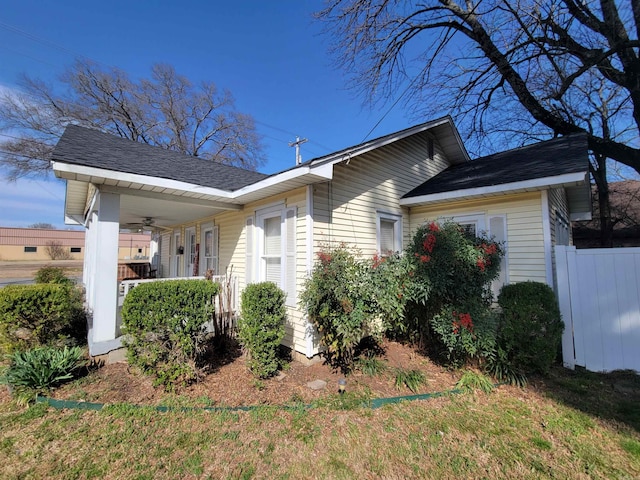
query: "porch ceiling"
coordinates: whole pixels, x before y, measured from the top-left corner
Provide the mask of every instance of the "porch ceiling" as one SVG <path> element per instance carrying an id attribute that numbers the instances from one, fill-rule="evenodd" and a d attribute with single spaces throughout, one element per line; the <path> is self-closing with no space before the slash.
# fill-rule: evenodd
<path id="1" fill-rule="evenodd" d="M 178 202 L 171 198 L 163 199 L 142 197 L 133 195 L 120 194 L 120 224 L 122 228 L 135 228 L 135 224 L 143 223 L 146 218 L 151 218 L 153 221 L 153 226 L 161 229 L 188 222 L 212 216 L 223 211 L 222 209 L 189 202 Z"/>

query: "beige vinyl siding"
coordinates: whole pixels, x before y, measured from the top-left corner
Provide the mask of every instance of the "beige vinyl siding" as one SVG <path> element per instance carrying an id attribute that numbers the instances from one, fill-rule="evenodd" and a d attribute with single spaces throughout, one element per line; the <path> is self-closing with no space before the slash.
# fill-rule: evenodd
<path id="1" fill-rule="evenodd" d="M 542 203 L 540 191 L 531 193 L 503 196 L 497 199 L 490 199 L 459 202 L 445 205 L 412 207 L 410 218 L 412 232 L 424 222 L 436 219 L 468 214 L 501 215 L 506 215 L 507 223 L 508 277 L 510 283 L 532 280 L 546 283 L 546 273 L 544 243 L 542 223 Z"/>
<path id="2" fill-rule="evenodd" d="M 435 142 L 435 154 L 433 159 L 428 158 L 427 138 L 429 134 L 425 132 L 416 141 L 409 150 L 397 144 L 389 145 L 334 166 L 334 179 L 329 183 L 314 185 L 314 247 L 316 251 L 322 245 L 337 245 L 343 243 L 350 247 L 356 246 L 363 255 L 370 256 L 377 252 L 377 212 L 401 214 L 403 218 L 403 245 L 408 241 L 409 229 L 408 209 L 399 207 L 399 199 L 406 193 L 448 166 L 439 145 Z"/>

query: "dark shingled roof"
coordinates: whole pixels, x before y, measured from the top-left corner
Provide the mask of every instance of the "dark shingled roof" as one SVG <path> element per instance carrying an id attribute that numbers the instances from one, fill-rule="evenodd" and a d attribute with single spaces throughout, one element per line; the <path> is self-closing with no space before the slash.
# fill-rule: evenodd
<path id="1" fill-rule="evenodd" d="M 574 134 L 516 149 L 498 153 L 449 167 L 403 196 L 407 198 L 461 190 L 505 184 L 561 175 L 588 171 L 588 151 L 586 134 Z"/>
<path id="2" fill-rule="evenodd" d="M 233 191 L 266 178 L 268 175 L 191 156 L 182 153 L 140 143 L 92 129 L 69 124 L 65 130 L 51 156 L 54 161 L 134 174 L 163 178 L 229 191 Z"/>

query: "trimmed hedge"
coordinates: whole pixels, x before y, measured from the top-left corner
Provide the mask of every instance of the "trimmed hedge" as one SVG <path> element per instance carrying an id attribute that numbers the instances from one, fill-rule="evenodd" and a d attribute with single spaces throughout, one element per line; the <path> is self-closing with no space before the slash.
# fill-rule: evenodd
<path id="1" fill-rule="evenodd" d="M 512 366 L 525 372 L 546 373 L 554 362 L 560 347 L 562 334 L 564 327 L 556 297 L 552 289 L 548 285 L 538 282 L 528 281 L 503 286 L 499 295 L 498 302 L 502 310 L 498 335 L 498 345 L 505 353 Z"/>
<path id="2" fill-rule="evenodd" d="M 75 287 L 63 284 L 43 283 L 32 285 L 9 285 L 0 290 L 0 348 L 6 353 L 11 353 L 17 350 L 24 350 L 46 345 L 63 345 L 80 341 L 86 336 L 86 318 L 82 306 L 82 292 Z"/>
<path id="3" fill-rule="evenodd" d="M 239 331 L 238 335 L 243 345 L 249 354 L 249 367 L 253 374 L 261 378 L 266 378 L 275 374 L 281 364 L 278 355 L 279 346 L 285 334 L 284 325 L 286 314 L 285 302 L 286 294 L 273 282 L 263 282 L 247 285 L 242 294 L 241 305 L 241 316 L 238 322 Z"/>
<path id="4" fill-rule="evenodd" d="M 130 363 L 138 366 L 146 373 L 156 376 L 156 384 L 163 384 L 168 390 L 179 384 L 186 384 L 197 379 L 199 375 L 206 332 L 206 324 L 212 321 L 214 310 L 214 298 L 220 288 L 219 284 L 206 280 L 185 279 L 144 283 L 137 286 L 126 295 L 122 311 L 123 333 L 126 334 L 123 344 L 128 348 L 127 357 Z"/>

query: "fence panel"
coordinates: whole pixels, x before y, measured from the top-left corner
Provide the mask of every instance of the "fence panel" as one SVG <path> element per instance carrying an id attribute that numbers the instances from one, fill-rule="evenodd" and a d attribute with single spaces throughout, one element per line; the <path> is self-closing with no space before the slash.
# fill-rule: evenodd
<path id="1" fill-rule="evenodd" d="M 556 246 L 556 256 L 558 297 L 565 326 L 563 338 L 563 359 L 565 366 L 572 368 L 576 365 L 582 366 L 591 371 L 609 371 L 621 369 L 632 369 L 640 372 L 640 248 L 596 249 L 578 250 L 574 247 Z"/>

